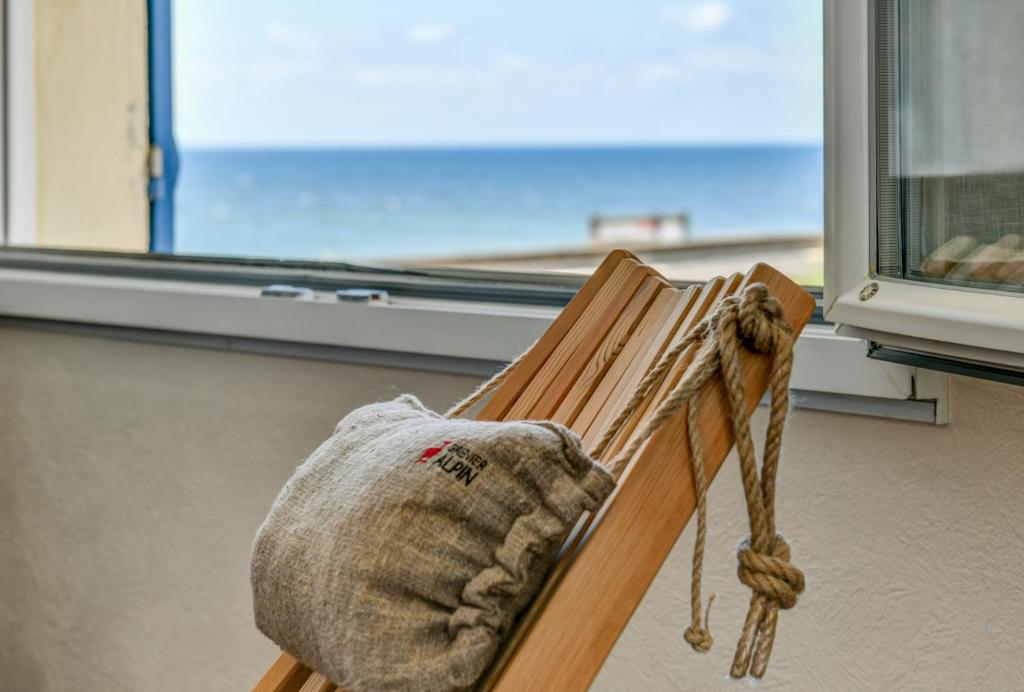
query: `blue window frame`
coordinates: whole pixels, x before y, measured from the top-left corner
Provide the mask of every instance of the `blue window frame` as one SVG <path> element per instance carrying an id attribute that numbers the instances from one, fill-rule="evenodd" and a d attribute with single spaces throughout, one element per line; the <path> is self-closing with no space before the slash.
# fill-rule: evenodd
<path id="1" fill-rule="evenodd" d="M 149 48 L 149 105 L 150 117 L 149 134 L 152 148 L 150 178 L 148 193 L 150 200 L 150 252 L 171 253 L 174 249 L 174 192 L 179 162 L 173 131 L 172 33 L 171 20 L 171 0 L 148 0 Z"/>

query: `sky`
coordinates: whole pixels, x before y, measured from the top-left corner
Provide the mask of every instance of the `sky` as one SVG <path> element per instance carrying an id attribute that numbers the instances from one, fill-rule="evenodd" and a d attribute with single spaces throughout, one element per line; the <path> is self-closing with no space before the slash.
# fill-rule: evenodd
<path id="1" fill-rule="evenodd" d="M 407 0 L 175 0 L 174 9 L 175 131 L 182 147 L 220 147 L 661 144 L 719 144 L 820 142 L 822 135 L 822 21 L 820 0 L 519 0 L 501 3 L 466 0 Z"/>

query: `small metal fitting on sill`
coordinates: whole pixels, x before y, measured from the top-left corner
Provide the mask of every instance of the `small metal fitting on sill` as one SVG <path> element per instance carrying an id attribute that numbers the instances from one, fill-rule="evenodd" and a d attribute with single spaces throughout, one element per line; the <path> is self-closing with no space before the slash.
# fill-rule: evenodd
<path id="1" fill-rule="evenodd" d="M 863 302 L 868 300 L 878 293 L 879 285 L 877 282 L 872 282 L 863 287 L 859 293 L 859 300 Z"/>
<path id="2" fill-rule="evenodd" d="M 344 289 L 340 289 L 335 292 L 338 300 L 344 302 L 370 304 L 374 304 L 378 303 L 383 304 L 388 302 L 389 298 L 388 292 L 384 290 L 361 288 L 348 288 Z"/>
<path id="3" fill-rule="evenodd" d="M 262 287 L 261 292 L 261 297 L 275 297 L 297 299 L 313 299 L 315 296 L 311 288 L 280 284 L 273 284 Z"/>

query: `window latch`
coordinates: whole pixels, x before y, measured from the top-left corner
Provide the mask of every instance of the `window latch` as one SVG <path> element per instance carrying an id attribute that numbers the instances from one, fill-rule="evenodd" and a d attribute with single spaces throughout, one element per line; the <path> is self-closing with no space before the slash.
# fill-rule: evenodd
<path id="1" fill-rule="evenodd" d="M 147 188 L 148 195 L 151 200 L 157 200 L 162 199 L 165 193 L 164 170 L 164 153 L 162 147 L 155 143 L 151 143 L 148 156 L 148 172 L 149 178 Z"/>

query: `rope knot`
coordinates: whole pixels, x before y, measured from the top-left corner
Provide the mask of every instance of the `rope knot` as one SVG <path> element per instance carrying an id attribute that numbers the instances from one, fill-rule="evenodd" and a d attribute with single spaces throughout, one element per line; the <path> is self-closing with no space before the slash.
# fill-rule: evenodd
<path id="1" fill-rule="evenodd" d="M 711 649 L 714 641 L 712 635 L 707 629 L 701 628 L 696 628 L 691 625 L 684 631 L 684 640 L 696 651 L 700 653 L 705 653 Z"/>
<path id="2" fill-rule="evenodd" d="M 710 610 L 717 594 L 710 593 L 704 617 L 702 623 L 699 608 L 699 593 L 695 596 L 691 605 L 695 604 L 693 611 L 693 620 L 690 626 L 684 632 L 684 639 L 697 653 L 705 653 L 711 649 L 714 641 L 709 629 L 710 625 Z"/>
<path id="3" fill-rule="evenodd" d="M 738 331 L 745 343 L 758 352 L 765 353 L 775 351 L 777 345 L 782 338 L 790 336 L 791 329 L 784 317 L 782 306 L 768 291 L 767 287 L 760 282 L 749 286 L 743 291 L 737 311 Z"/>
<path id="4" fill-rule="evenodd" d="M 752 549 L 749 535 L 738 548 L 738 579 L 757 593 L 776 603 L 783 609 L 792 608 L 805 587 L 805 582 L 803 572 L 790 563 L 790 548 L 780 533 L 776 534 L 768 553 L 759 553 Z"/>

